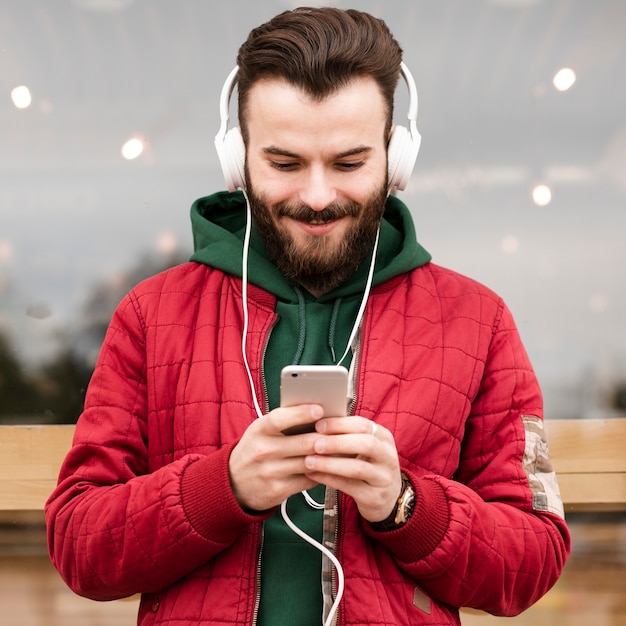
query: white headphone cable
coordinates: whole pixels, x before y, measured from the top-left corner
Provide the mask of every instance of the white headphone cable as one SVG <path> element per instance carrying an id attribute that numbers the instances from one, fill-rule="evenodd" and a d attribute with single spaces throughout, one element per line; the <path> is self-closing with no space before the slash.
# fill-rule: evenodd
<path id="1" fill-rule="evenodd" d="M 325 546 L 318 542 L 295 525 L 290 518 L 286 511 L 287 499 L 281 503 L 281 514 L 285 522 L 291 530 L 317 549 L 330 559 L 337 571 L 337 590 L 335 599 L 327 617 L 325 621 L 323 622 L 324 626 L 331 626 L 344 592 L 344 576 L 341 564 L 335 555 Z"/>
<path id="2" fill-rule="evenodd" d="M 375 268 L 376 258 L 380 235 L 380 225 L 376 232 L 376 236 L 372 252 L 372 257 L 363 296 L 358 313 L 349 338 L 347 344 L 345 351 L 341 358 L 337 363 L 337 367 L 343 362 L 352 347 L 356 335 L 359 330 L 371 289 Z"/>
<path id="3" fill-rule="evenodd" d="M 259 418 L 263 415 L 257 399 L 252 375 L 247 357 L 246 342 L 249 323 L 248 302 L 248 262 L 252 220 L 249 200 L 245 190 L 241 189 L 246 201 L 246 225 L 243 244 L 242 265 L 242 291 L 243 313 L 242 346 L 242 354 L 251 389 L 254 406 Z M 332 624 L 344 591 L 344 576 L 341 564 L 335 555 L 327 548 L 296 526 L 290 518 L 286 510 L 287 498 L 281 504 L 281 514 L 288 527 L 300 537 L 323 553 L 333 564 L 337 572 L 337 590 L 334 602 L 323 625 L 328 626 Z M 371 261 L 363 297 L 344 354 L 336 365 L 341 365 L 350 351 L 355 337 L 359 329 L 372 285 L 380 233 L 380 226 L 377 231 L 372 253 Z M 313 508 L 319 510 L 323 509 L 324 505 L 316 502 L 306 490 L 301 492 L 309 505 Z"/>
<path id="4" fill-rule="evenodd" d="M 249 325 L 248 302 L 248 262 L 251 231 L 251 213 L 249 200 L 246 191 L 241 189 L 246 201 L 246 227 L 244 236 L 242 260 L 242 300 L 243 306 L 242 355 L 250 386 L 255 409 L 258 417 L 262 417 L 262 411 L 257 399 L 252 375 L 247 357 L 246 340 Z M 329 550 L 296 526 L 289 517 L 286 510 L 287 498 L 281 504 L 281 515 L 289 528 L 307 542 L 315 547 L 330 559 L 337 571 L 337 593 L 329 614 L 323 626 L 331 626 L 343 594 L 344 586 L 344 576 L 342 567 L 336 556 Z M 302 493 L 310 507 L 320 510 L 324 508 L 323 504 L 318 503 L 304 490 Z"/>
<path id="5" fill-rule="evenodd" d="M 257 399 L 254 383 L 247 356 L 247 352 L 246 345 L 249 322 L 248 305 L 248 264 L 249 250 L 251 231 L 251 211 L 248 197 L 244 189 L 241 189 L 246 201 L 246 226 L 243 245 L 242 264 L 242 305 L 243 310 L 242 349 L 242 354 L 251 389 L 254 406 L 258 417 L 262 417 L 263 414 Z"/>

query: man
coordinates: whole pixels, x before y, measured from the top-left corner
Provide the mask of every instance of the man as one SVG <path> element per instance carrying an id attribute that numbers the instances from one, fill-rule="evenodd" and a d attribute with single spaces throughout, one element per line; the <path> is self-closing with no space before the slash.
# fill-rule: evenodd
<path id="1" fill-rule="evenodd" d="M 219 136 L 236 155 L 229 187 L 242 186 L 246 192 L 222 193 L 198 200 L 192 208 L 195 249 L 192 261 L 143 282 L 124 299 L 112 320 L 57 488 L 46 505 L 50 556 L 69 586 L 79 594 L 102 601 L 142 593 L 138 623 L 177 626 L 196 624 L 458 624 L 458 607 L 469 606 L 501 615 L 517 615 L 541 597 L 556 581 L 569 554 L 569 536 L 543 436 L 541 395 L 510 314 L 500 298 L 481 285 L 431 263 L 429 254 L 417 243 L 408 209 L 388 191 L 400 185 L 388 154 L 396 130 L 392 123 L 394 91 L 401 71 L 401 49 L 382 22 L 364 13 L 327 8 L 287 11 L 250 33 L 237 56 L 240 131 Z M 350 365 L 354 389 L 349 416 L 322 418 L 318 405 L 279 408 L 279 370 L 291 363 L 334 364 Z M 339 567 L 287 526 L 280 505 L 298 527 L 331 551 Z M 286 428 L 313 423 L 315 431 L 286 437 Z M 245 210 L 248 202 L 254 225 L 248 241 Z"/>

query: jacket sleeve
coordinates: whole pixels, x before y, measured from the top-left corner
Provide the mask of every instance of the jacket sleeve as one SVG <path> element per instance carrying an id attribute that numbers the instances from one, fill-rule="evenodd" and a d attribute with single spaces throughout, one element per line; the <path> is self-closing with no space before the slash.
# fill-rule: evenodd
<path id="1" fill-rule="evenodd" d="M 544 436 L 541 393 L 509 311 L 503 304 L 502 315 L 494 331 L 480 387 L 467 420 L 458 471 L 452 479 L 435 475 L 420 475 L 405 468 L 416 490 L 416 505 L 413 516 L 405 526 L 385 534 L 367 527 L 366 532 L 382 543 L 395 555 L 396 563 L 435 599 L 453 606 L 480 609 L 496 615 L 513 616 L 525 610 L 543 596 L 554 584 L 560 575 L 570 551 L 570 536 L 564 519 L 563 508 Z"/>
<path id="2" fill-rule="evenodd" d="M 153 471 L 149 467 L 147 436 L 147 402 L 145 335 L 139 308 L 131 296 L 127 296 L 118 308 L 111 322 L 86 396 L 85 409 L 77 423 L 73 445 L 62 466 L 57 486 L 45 506 L 49 550 L 52 561 L 69 587 L 77 593 L 98 600 L 108 600 L 161 589 L 203 564 L 232 543 L 239 535 L 260 519 L 246 514 L 234 499 L 228 475 L 229 446 L 207 456 L 186 455 Z M 199 475 L 202 479 L 202 515 L 198 515 L 200 505 L 193 495 Z M 203 521 L 200 529 L 195 520 Z"/>

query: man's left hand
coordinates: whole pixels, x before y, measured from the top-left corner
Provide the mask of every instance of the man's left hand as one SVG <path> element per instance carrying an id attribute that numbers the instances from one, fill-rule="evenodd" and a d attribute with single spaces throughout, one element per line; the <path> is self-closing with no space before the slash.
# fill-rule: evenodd
<path id="1" fill-rule="evenodd" d="M 311 480 L 339 490 L 351 496 L 355 501 L 362 517 L 370 522 L 378 522 L 387 518 L 395 507 L 402 488 L 402 481 L 397 450 L 392 433 L 385 428 L 364 417 L 356 416 L 335 418 L 324 418 L 317 422 L 316 430 L 321 436 L 314 443 L 314 454 L 304 458 L 307 475 Z"/>

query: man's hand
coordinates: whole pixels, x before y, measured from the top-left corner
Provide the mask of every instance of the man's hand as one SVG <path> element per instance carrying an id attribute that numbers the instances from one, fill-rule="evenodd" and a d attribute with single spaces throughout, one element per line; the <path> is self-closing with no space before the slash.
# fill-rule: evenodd
<path id="1" fill-rule="evenodd" d="M 319 405 L 300 405 L 295 407 L 278 408 L 254 421 L 247 429 L 233 450 L 229 462 L 230 478 L 234 494 L 243 509 L 254 511 L 262 511 L 277 506 L 286 498 L 303 490 L 313 488 L 317 483 L 306 475 L 305 458 L 314 453 L 314 442 L 321 437 L 316 432 L 290 436 L 283 435 L 283 430 L 301 424 L 313 423 L 322 417 L 323 411 Z"/>
<path id="2" fill-rule="evenodd" d="M 362 517 L 371 522 L 378 522 L 387 518 L 394 508 L 402 488 L 402 481 L 397 450 L 392 433 L 388 430 L 363 417 L 351 416 L 338 418 L 324 418 L 315 424 L 318 436 L 313 443 L 313 453 L 305 458 L 306 476 L 313 482 L 324 484 L 350 495 L 355 501 Z"/>
<path id="3" fill-rule="evenodd" d="M 361 515 L 371 523 L 386 519 L 395 506 L 401 490 L 402 482 L 397 451 L 391 432 L 363 417 L 355 416 L 322 419 L 322 408 L 317 405 L 301 405 L 276 409 L 256 420 L 250 425 L 231 454 L 229 465 L 231 482 L 235 496 L 244 509 L 254 511 L 266 510 L 279 505 L 287 497 L 321 483 L 352 496 Z M 315 422 L 316 432 L 287 436 L 282 432 L 288 427 Z"/>

